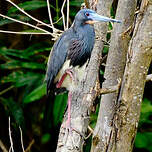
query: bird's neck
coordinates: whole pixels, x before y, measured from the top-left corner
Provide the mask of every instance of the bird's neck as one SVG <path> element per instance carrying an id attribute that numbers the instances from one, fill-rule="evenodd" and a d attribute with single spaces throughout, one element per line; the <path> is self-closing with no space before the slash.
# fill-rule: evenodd
<path id="1" fill-rule="evenodd" d="M 94 27 L 92 25 L 78 22 L 74 22 L 73 28 L 75 32 L 79 34 L 80 35 L 87 36 L 92 36 L 92 33 L 94 33 Z M 91 32 L 91 35 L 90 34 Z"/>

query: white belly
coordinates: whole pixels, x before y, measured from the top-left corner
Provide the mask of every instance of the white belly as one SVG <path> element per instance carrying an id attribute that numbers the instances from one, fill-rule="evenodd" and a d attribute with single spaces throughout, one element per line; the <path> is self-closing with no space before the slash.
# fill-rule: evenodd
<path id="1" fill-rule="evenodd" d="M 77 88 L 79 82 L 81 82 L 83 78 L 85 71 L 87 63 L 87 62 L 81 67 L 78 66 L 74 67 L 70 66 L 69 63 L 70 65 L 70 60 L 67 60 L 63 65 L 59 72 L 58 73 L 54 81 L 56 83 L 61 79 L 66 70 L 71 69 L 73 72 L 74 82 L 69 75 L 66 76 L 61 86 L 61 87 L 65 87 L 67 90 L 71 91 L 75 89 L 76 88 Z"/>

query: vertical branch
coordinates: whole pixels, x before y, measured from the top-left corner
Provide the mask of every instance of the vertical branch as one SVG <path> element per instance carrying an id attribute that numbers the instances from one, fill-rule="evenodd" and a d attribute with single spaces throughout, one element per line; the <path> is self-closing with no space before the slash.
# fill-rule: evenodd
<path id="1" fill-rule="evenodd" d="M 21 140 L 22 151 L 25 152 L 23 140 L 23 136 L 21 127 L 19 125 L 20 134 L 21 138 L 20 136 Z"/>
<path id="2" fill-rule="evenodd" d="M 64 31 L 66 29 L 65 22 L 64 7 L 66 2 L 66 0 L 64 0 L 61 8 L 61 11 L 63 22 Z"/>
<path id="3" fill-rule="evenodd" d="M 12 150 L 12 152 L 14 152 L 13 145 L 13 141 L 11 135 L 11 129 L 10 120 L 10 116 L 9 118 L 9 136 L 11 145 L 10 148 L 9 152 Z"/>
<path id="4" fill-rule="evenodd" d="M 67 0 L 67 25 L 66 27 L 68 30 L 69 26 L 69 0 Z"/>
<path id="5" fill-rule="evenodd" d="M 122 20 L 122 24 L 114 24 L 113 29 L 113 31 L 111 37 L 111 41 L 106 64 L 104 76 L 105 80 L 102 85 L 103 88 L 108 88 L 109 86 L 116 85 L 117 81 L 120 77 L 122 79 L 126 62 L 126 56 L 130 39 L 130 33 L 132 29 L 126 33 L 122 34 L 129 28 L 133 26 L 132 25 L 134 20 L 134 15 L 136 7 L 136 0 L 119 0 L 117 9 L 116 18 Z M 115 131 L 117 130 L 116 126 L 113 122 L 113 118 L 114 118 L 117 105 L 117 100 L 118 92 L 113 93 L 107 94 L 102 96 L 100 104 L 100 108 L 96 125 L 93 136 L 92 147 L 91 151 L 94 152 L 110 152 L 114 149 L 116 136 L 117 132 Z"/>
<path id="6" fill-rule="evenodd" d="M 128 152 L 132 151 L 138 125 L 140 114 L 141 105 L 142 101 L 147 74 L 150 64 L 152 61 L 152 33 L 151 35 L 152 28 L 151 23 L 152 25 L 152 3 L 150 1 L 146 0 L 142 0 L 142 2 L 140 12 L 137 18 L 137 22 L 136 23 L 135 28 L 131 42 L 129 46 L 128 57 L 127 65 L 126 65 L 121 92 L 120 96 L 119 97 L 120 106 L 117 112 L 118 119 L 114 120 L 119 124 L 118 129 L 118 133 L 116 145 L 116 152 Z"/>
<path id="7" fill-rule="evenodd" d="M 82 151 L 84 142 L 85 142 L 85 138 L 90 118 L 91 109 L 93 105 L 93 102 L 96 98 L 99 86 L 98 77 L 100 63 L 101 55 L 101 51 L 103 47 L 103 45 L 102 38 L 106 38 L 107 27 L 106 23 L 102 23 L 95 26 L 96 33 L 98 38 L 95 44 L 95 46 L 93 50 L 89 64 L 84 74 L 84 78 L 80 84 L 77 85 L 79 85 L 78 89 L 73 92 L 72 95 L 71 116 L 71 125 L 73 129 L 71 133 L 67 133 L 66 129 L 62 126 L 65 126 L 66 122 L 66 115 L 61 126 L 59 135 L 57 148 L 56 152 L 78 152 Z M 109 12 L 111 4 L 112 4 L 112 0 L 107 0 L 105 1 L 99 0 L 97 8 L 98 15 L 99 14 L 107 16 L 107 12 Z"/>
<path id="8" fill-rule="evenodd" d="M 48 10 L 49 18 L 51 25 L 53 28 L 54 30 L 54 27 L 51 14 L 50 5 L 49 0 L 47 0 L 47 6 Z"/>

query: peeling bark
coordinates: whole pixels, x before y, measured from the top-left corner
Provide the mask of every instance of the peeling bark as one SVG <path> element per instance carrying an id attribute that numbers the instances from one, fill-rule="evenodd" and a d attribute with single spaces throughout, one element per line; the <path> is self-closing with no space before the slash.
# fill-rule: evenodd
<path id="1" fill-rule="evenodd" d="M 99 68 L 101 56 L 101 51 L 103 48 L 103 44 L 102 40 L 106 38 L 107 27 L 106 23 L 102 23 L 95 25 L 96 37 L 97 37 L 94 49 L 93 50 L 89 64 L 84 75 L 84 80 L 79 85 L 78 89 L 73 92 L 72 100 L 71 117 L 71 124 L 73 129 L 71 133 L 67 132 L 65 128 L 63 127 L 60 128 L 60 132 L 58 142 L 57 148 L 56 152 L 78 152 L 83 151 L 83 146 L 88 126 L 90 117 L 91 109 L 93 106 L 93 102 L 96 97 L 98 93 L 97 93 L 100 88 L 100 86 L 98 78 Z M 97 5 L 97 13 L 103 15 L 108 16 L 110 15 L 106 13 L 109 12 L 112 1 L 113 0 L 99 0 L 98 4 Z M 62 127 L 63 126 L 65 126 L 67 118 L 65 117 L 63 121 Z"/>
<path id="2" fill-rule="evenodd" d="M 126 62 L 126 56 L 130 39 L 131 28 L 133 24 L 134 19 L 134 15 L 137 1 L 135 0 L 120 0 L 118 4 L 118 6 L 116 16 L 119 20 L 122 20 L 122 24 L 115 24 L 113 30 L 111 38 L 110 48 L 109 51 L 104 76 L 105 80 L 102 87 L 104 88 L 108 88 L 110 86 L 116 85 L 117 83 L 117 79 L 121 78 L 122 79 Z M 99 113 L 97 123 L 94 131 L 91 152 L 107 151 L 111 152 L 114 146 L 115 139 L 115 135 L 111 135 L 113 129 L 112 121 L 115 113 L 116 107 L 116 102 L 118 94 L 118 92 L 117 92 L 109 94 L 103 95 L 101 100 Z M 110 144 L 109 146 L 109 142 L 110 140 Z"/>

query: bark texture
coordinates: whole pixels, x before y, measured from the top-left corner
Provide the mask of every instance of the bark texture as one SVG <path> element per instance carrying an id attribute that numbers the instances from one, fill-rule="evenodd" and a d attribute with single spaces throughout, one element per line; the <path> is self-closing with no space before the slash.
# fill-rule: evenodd
<path id="1" fill-rule="evenodd" d="M 105 88 L 116 85 L 119 82 L 117 81 L 120 77 L 122 79 L 126 62 L 126 58 L 128 47 L 129 42 L 131 37 L 130 36 L 134 19 L 134 15 L 137 1 L 135 0 L 119 0 L 118 6 L 117 9 L 116 18 L 122 20 L 122 24 L 114 24 L 110 45 L 104 76 L 105 80 L 102 87 Z M 108 151 L 111 151 L 113 146 L 110 146 L 109 143 L 113 145 L 115 141 L 115 134 L 111 135 L 112 131 L 114 128 L 112 124 L 116 108 L 116 102 L 118 94 L 118 92 L 113 93 L 107 94 L 102 96 L 99 113 L 97 123 L 94 131 L 91 151 L 93 152 L 106 151 L 109 149 Z"/>
<path id="2" fill-rule="evenodd" d="M 140 12 L 137 18 L 132 38 L 130 42 L 127 57 L 127 63 L 126 65 L 119 97 L 118 98 L 116 94 L 106 95 L 102 98 L 98 120 L 93 139 L 92 150 L 94 152 L 99 152 L 97 151 L 104 152 L 131 152 L 133 147 L 135 137 L 138 125 L 140 113 L 141 104 L 146 80 L 147 72 L 150 64 L 152 60 L 152 18 L 152 1 L 143 0 L 141 5 Z M 119 70 L 113 72 L 113 69 L 109 74 L 111 78 L 111 74 L 115 77 L 115 81 L 108 81 L 110 86 L 112 83 L 116 83 L 116 79 L 120 71 Z M 127 1 L 123 1 L 123 10 L 125 5 L 127 11 L 129 11 L 128 13 L 132 13 L 128 9 L 130 8 L 129 6 L 133 5 L 132 0 L 130 5 L 126 5 L 129 0 Z M 114 62 L 113 67 L 119 61 L 123 66 L 123 62 L 119 60 Z M 108 74 L 105 74 L 105 77 L 109 79 Z M 111 43 L 111 47 L 116 46 Z M 114 54 L 119 56 L 121 54 Z M 121 77 L 123 73 L 121 70 Z M 119 2 L 121 5 L 121 0 Z M 117 9 L 119 10 L 119 5 Z M 112 74 L 116 74 L 116 76 Z"/>
<path id="3" fill-rule="evenodd" d="M 139 15 L 138 16 L 134 32 L 129 48 L 127 65 L 126 65 L 124 77 L 123 82 L 123 84 L 119 98 L 120 106 L 117 112 L 118 119 L 115 119 L 116 123 L 119 124 L 117 133 L 116 152 L 131 152 L 133 147 L 135 137 L 138 125 L 140 114 L 141 104 L 143 96 L 147 73 L 151 62 L 152 62 L 152 1 L 144 0 L 142 2 L 142 3 Z"/>
<path id="4" fill-rule="evenodd" d="M 99 68 L 101 56 L 101 51 L 103 48 L 103 44 L 102 39 L 106 38 L 107 27 L 106 23 L 102 23 L 104 24 L 98 24 L 95 26 L 96 36 L 96 41 L 89 64 L 84 75 L 84 80 L 79 85 L 78 89 L 73 92 L 72 100 L 71 117 L 71 124 L 73 129 L 71 133 L 70 133 L 63 127 L 60 128 L 60 132 L 58 142 L 57 148 L 56 152 L 78 152 L 83 151 L 83 146 L 89 122 L 91 109 L 93 106 L 93 102 L 96 97 L 98 94 L 98 90 L 100 87 L 98 77 Z M 111 4 L 112 4 L 112 0 L 99 0 L 96 8 L 98 13 L 102 15 L 109 16 L 109 12 Z M 62 126 L 65 126 L 67 118 L 64 118 Z M 90 0 L 90 4 L 92 4 Z"/>

